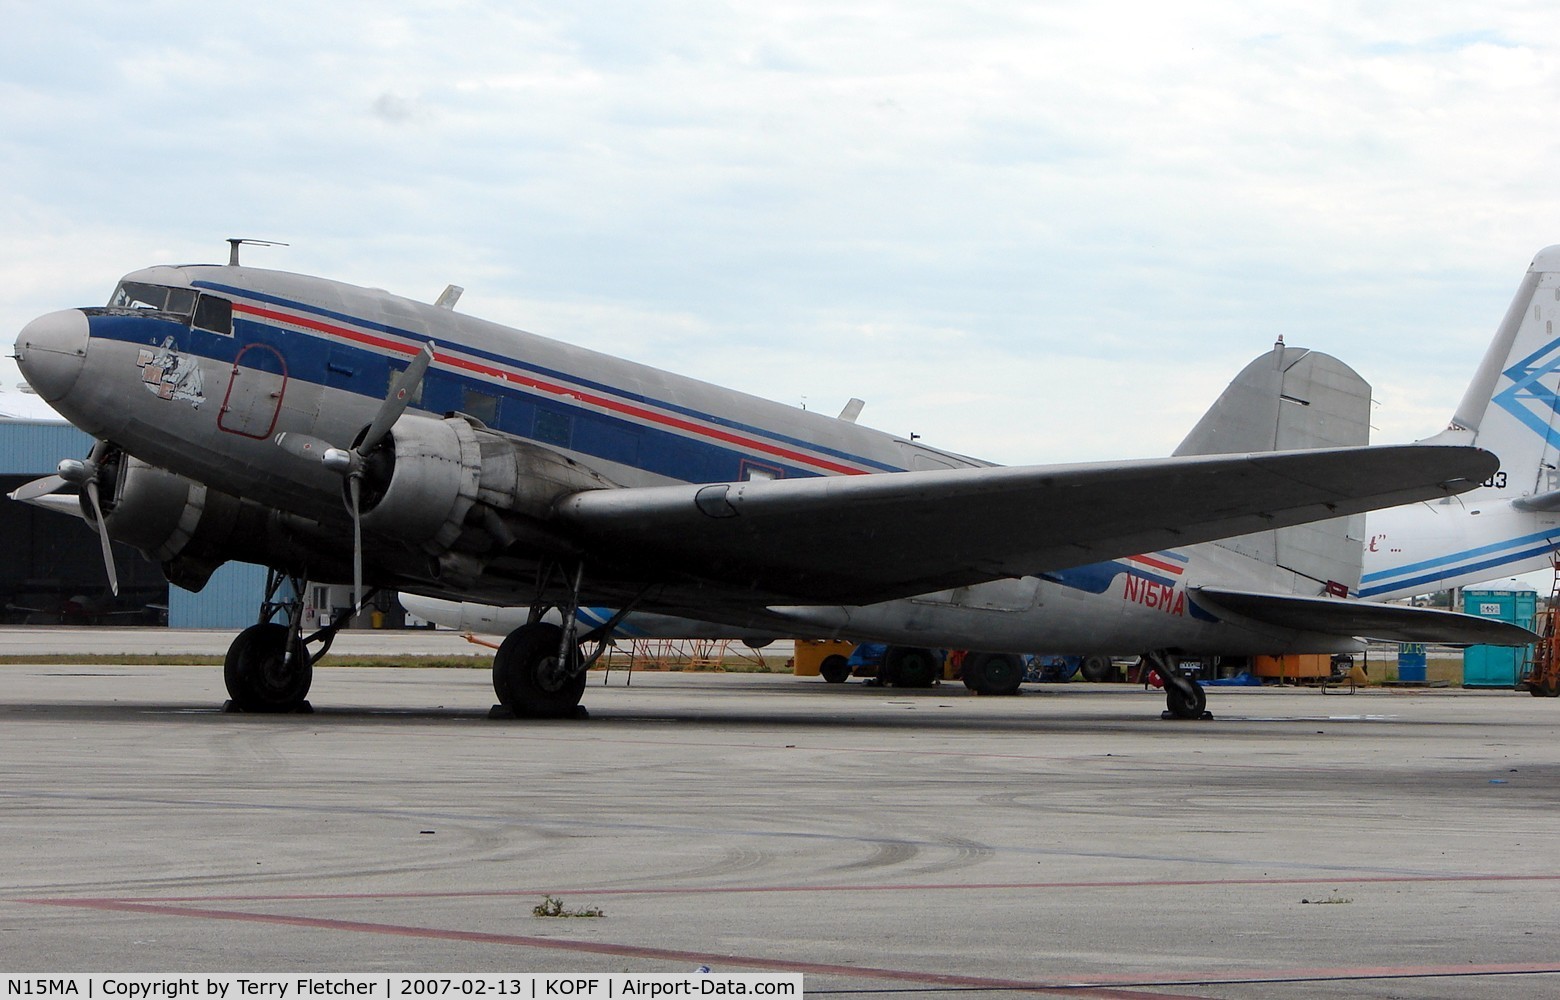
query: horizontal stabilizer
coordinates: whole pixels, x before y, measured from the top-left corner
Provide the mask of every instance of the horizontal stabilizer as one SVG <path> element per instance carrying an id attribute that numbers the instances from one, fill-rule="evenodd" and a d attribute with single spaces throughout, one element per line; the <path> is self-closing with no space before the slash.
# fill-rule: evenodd
<path id="1" fill-rule="evenodd" d="M 1548 513 L 1560 510 L 1560 490 L 1554 490 L 1532 496 L 1520 497 L 1512 501 L 1512 505 L 1515 509 L 1526 512 Z"/>
<path id="2" fill-rule="evenodd" d="M 1398 642 L 1424 642 L 1460 645 L 1520 646 L 1534 642 L 1539 638 L 1527 629 L 1508 623 L 1445 610 L 1373 603 L 1353 599 L 1246 592 L 1210 587 L 1196 587 L 1188 589 L 1195 602 L 1213 613 L 1228 612 L 1270 625 L 1298 630 Z"/>
<path id="3" fill-rule="evenodd" d="M 664 580 L 670 567 L 686 581 L 702 581 L 777 604 L 865 604 L 1041 572 L 1463 492 L 1494 472 L 1499 462 L 1488 452 L 1463 447 L 1410 445 L 1162 459 L 1060 466 L 1002 467 L 595 490 L 570 495 L 556 509 L 557 522 L 586 550 L 610 555 L 618 569 Z"/>

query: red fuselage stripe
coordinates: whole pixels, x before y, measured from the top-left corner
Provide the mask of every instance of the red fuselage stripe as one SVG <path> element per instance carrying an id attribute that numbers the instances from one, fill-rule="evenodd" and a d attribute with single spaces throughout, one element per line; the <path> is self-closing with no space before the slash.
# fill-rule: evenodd
<path id="1" fill-rule="evenodd" d="M 624 416 L 774 456 L 792 462 L 846 475 L 866 474 L 866 470 L 833 462 L 767 442 L 607 397 L 549 382 L 514 371 L 502 369 L 448 353 L 435 351 L 434 360 L 440 364 L 583 403 Z M 309 317 L 286 313 L 243 303 L 235 303 L 234 311 L 280 323 L 301 327 L 407 357 L 414 356 L 416 349 L 404 343 Z"/>

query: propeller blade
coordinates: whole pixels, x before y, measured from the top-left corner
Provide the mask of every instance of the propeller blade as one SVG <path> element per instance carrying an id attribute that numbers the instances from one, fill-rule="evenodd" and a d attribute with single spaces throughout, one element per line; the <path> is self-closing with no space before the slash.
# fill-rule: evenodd
<path id="1" fill-rule="evenodd" d="M 108 534 L 100 503 L 98 485 L 95 477 L 86 481 L 85 490 L 94 514 L 94 527 L 99 535 L 106 570 L 112 593 L 118 596 L 118 582 L 111 540 Z"/>
<path id="2" fill-rule="evenodd" d="M 66 484 L 66 480 L 58 475 L 50 475 L 27 483 L 10 492 L 8 496 L 11 500 L 24 501 L 30 501 L 53 493 Z"/>
<path id="3" fill-rule="evenodd" d="M 326 451 L 332 447 L 329 443 L 316 437 L 294 432 L 279 432 L 273 439 L 274 443 L 290 454 L 296 457 L 321 461 Z"/>
<path id="4" fill-rule="evenodd" d="M 361 442 L 355 450 L 361 455 L 365 455 L 380 443 L 411 402 L 434 357 L 434 344 L 430 342 L 425 344 L 406 369 L 399 374 L 392 384 L 388 395 Z"/>
<path id="5" fill-rule="evenodd" d="M 353 529 L 354 617 L 361 611 L 363 582 L 361 518 L 360 502 L 361 498 L 361 474 L 355 474 L 349 477 L 348 482 Z"/>

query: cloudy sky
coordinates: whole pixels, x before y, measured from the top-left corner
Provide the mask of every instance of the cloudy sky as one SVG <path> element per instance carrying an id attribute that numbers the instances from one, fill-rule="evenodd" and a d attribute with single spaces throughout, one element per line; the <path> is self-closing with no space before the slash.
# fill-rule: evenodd
<path id="1" fill-rule="evenodd" d="M 289 242 L 290 247 L 247 249 L 246 263 L 326 275 L 432 300 L 448 281 L 466 286 L 463 311 L 831 413 L 853 395 L 867 399 L 864 423 L 1009 464 L 1167 454 L 1232 375 L 1276 338 L 1339 355 L 1375 385 L 1377 441 L 1411 441 L 1443 426 L 1534 251 L 1560 240 L 1560 14 L 1550 2 L 1376 3 L 850 2 L 310 2 L 0 2 L 0 327 L 8 338 L 37 313 L 104 301 L 121 273 L 150 263 L 224 260 L 229 235 Z"/>

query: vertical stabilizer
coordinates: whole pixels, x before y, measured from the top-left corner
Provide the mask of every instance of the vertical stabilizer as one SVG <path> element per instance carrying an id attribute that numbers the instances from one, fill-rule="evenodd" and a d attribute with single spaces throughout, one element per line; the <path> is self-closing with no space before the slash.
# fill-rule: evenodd
<path id="1" fill-rule="evenodd" d="M 1280 345 L 1246 366 L 1174 452 L 1176 456 L 1239 453 L 1368 445 L 1371 386 L 1349 367 L 1327 354 Z M 1356 589 L 1361 575 L 1363 515 L 1226 539 L 1213 544 L 1297 574 L 1299 592 L 1322 593 L 1332 584 Z"/>
<path id="2" fill-rule="evenodd" d="M 1519 498 L 1554 493 L 1560 486 L 1555 470 L 1560 463 L 1560 336 L 1554 328 L 1560 313 L 1560 245 L 1541 250 L 1535 257 L 1447 429 L 1432 442 L 1471 443 L 1494 452 L 1501 460 L 1501 470 L 1481 488 L 1463 496 L 1464 504 L 1498 498 Z"/>

